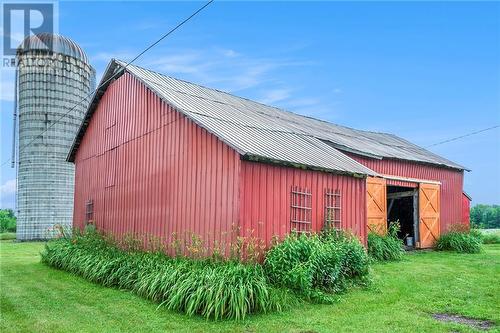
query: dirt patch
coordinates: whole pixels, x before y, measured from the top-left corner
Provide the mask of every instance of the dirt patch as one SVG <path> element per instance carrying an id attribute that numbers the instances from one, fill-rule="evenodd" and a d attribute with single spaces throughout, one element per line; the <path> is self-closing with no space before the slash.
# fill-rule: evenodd
<path id="1" fill-rule="evenodd" d="M 494 322 L 487 320 L 483 320 L 471 318 L 459 315 L 450 314 L 442 313 L 437 313 L 432 315 L 435 320 L 446 322 L 450 322 L 462 324 L 470 326 L 477 329 L 488 330 L 494 326 Z"/>

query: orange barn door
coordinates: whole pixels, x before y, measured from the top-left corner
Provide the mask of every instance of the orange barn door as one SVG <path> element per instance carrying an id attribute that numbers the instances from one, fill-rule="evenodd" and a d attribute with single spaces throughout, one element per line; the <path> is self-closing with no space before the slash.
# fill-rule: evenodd
<path id="1" fill-rule="evenodd" d="M 430 184 L 420 183 L 419 190 L 419 242 L 418 247 L 423 248 L 429 248 L 434 246 L 440 234 L 440 186 L 436 184 Z"/>
<path id="2" fill-rule="evenodd" d="M 367 222 L 368 230 L 382 235 L 387 233 L 387 211 L 386 188 L 386 180 L 382 178 L 371 177 L 367 177 Z"/>

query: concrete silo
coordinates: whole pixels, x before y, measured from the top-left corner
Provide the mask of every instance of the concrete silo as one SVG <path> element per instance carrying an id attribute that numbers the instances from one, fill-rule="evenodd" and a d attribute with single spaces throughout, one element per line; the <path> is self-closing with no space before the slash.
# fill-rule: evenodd
<path id="1" fill-rule="evenodd" d="M 18 66 L 16 76 L 17 80 L 18 130 L 17 155 L 17 196 L 16 200 L 17 218 L 17 240 L 46 239 L 52 237 L 54 225 L 71 226 L 72 220 L 74 184 L 74 164 L 66 162 L 66 157 L 82 121 L 90 99 L 89 94 L 95 89 L 95 70 L 91 67 L 84 51 L 73 40 L 54 34 L 41 34 L 28 37 L 18 49 L 17 54 Z"/>

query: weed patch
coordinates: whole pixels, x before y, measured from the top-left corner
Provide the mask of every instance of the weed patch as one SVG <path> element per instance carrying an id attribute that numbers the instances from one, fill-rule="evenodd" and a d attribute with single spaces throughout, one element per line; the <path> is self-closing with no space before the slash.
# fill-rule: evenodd
<path id="1" fill-rule="evenodd" d="M 6 232 L 4 233 L 0 233 L 0 240 L 12 240 L 16 239 L 16 233 L 12 232 Z"/>
<path id="2" fill-rule="evenodd" d="M 262 265 L 257 261 L 261 251 L 250 251 L 251 247 L 238 246 L 246 252 L 238 251 L 227 260 L 220 256 L 201 257 L 198 242 L 192 242 L 195 246 L 189 251 L 190 257 L 179 255 L 172 257 L 167 255 L 162 247 L 154 246 L 145 252 L 137 239 L 114 240 L 110 237 L 101 235 L 93 228 L 87 228 L 83 235 L 70 235 L 62 232 L 62 238 L 48 242 L 42 254 L 42 262 L 52 267 L 74 273 L 100 285 L 133 291 L 137 295 L 159 303 L 161 307 L 191 315 L 200 315 L 207 318 L 240 320 L 253 313 L 279 312 L 305 299 L 320 303 L 332 303 L 338 299 L 338 293 L 345 291 L 350 286 L 368 283 L 369 261 L 365 250 L 357 238 L 336 231 L 310 235 L 292 234 L 270 249 Z M 245 263 L 240 258 L 250 258 Z"/>
<path id="3" fill-rule="evenodd" d="M 482 240 L 483 244 L 500 244 L 500 235 L 496 233 L 486 233 L 482 235 Z"/>
<path id="4" fill-rule="evenodd" d="M 107 241 L 95 232 L 87 235 L 61 239 L 49 242 L 42 253 L 42 262 L 53 267 L 74 273 L 101 285 L 130 290 L 141 296 L 159 303 L 168 309 L 182 312 L 191 315 L 198 314 L 207 318 L 220 319 L 242 319 L 251 313 L 280 311 L 294 302 L 294 296 L 283 290 L 277 290 L 268 284 L 262 266 L 258 264 L 245 264 L 235 261 L 197 260 L 183 257 L 171 258 L 161 252 L 126 251 Z"/>
<path id="5" fill-rule="evenodd" d="M 371 258 L 376 261 L 395 261 L 403 259 L 404 253 L 403 244 L 402 240 L 398 239 L 397 234 L 399 230 L 399 223 L 391 223 L 389 227 L 387 235 L 381 235 L 371 232 L 368 235 L 368 253 Z"/>
<path id="6" fill-rule="evenodd" d="M 349 285 L 364 282 L 368 274 L 368 259 L 364 249 L 357 239 L 343 235 L 338 235 L 332 233 L 320 235 L 290 234 L 282 242 L 277 244 L 268 251 L 264 264 L 264 268 L 271 283 L 279 287 L 289 288 L 300 294 L 310 301 L 325 303 L 332 303 L 338 299 L 333 294 L 344 291 Z"/>
<path id="7" fill-rule="evenodd" d="M 470 231 L 452 227 L 450 231 L 440 236 L 436 244 L 436 249 L 443 251 L 452 251 L 460 253 L 477 253 L 481 252 L 481 247 L 483 240 L 482 235 L 480 232 L 473 230 Z"/>

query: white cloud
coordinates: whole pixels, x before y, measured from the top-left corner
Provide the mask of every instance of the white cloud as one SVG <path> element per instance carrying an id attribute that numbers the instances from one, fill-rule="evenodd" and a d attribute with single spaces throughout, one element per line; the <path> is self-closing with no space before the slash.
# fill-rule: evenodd
<path id="1" fill-rule="evenodd" d="M 227 57 L 235 57 L 239 55 L 240 54 L 235 51 L 230 49 L 226 50 L 223 50 L 223 54 Z"/>
<path id="2" fill-rule="evenodd" d="M 331 97 L 303 96 L 300 87 L 300 82 L 295 84 L 281 80 L 283 71 L 291 71 L 296 67 L 316 65 L 308 61 L 298 61 L 292 58 L 284 57 L 253 57 L 232 49 L 213 47 L 209 48 L 163 48 L 155 51 L 155 56 L 148 54 L 137 60 L 136 64 L 175 77 L 257 100 L 265 104 L 269 104 L 302 114 L 331 119 L 333 111 L 333 103 Z M 90 57 L 92 62 L 107 62 L 112 58 L 127 60 L 134 58 L 134 51 L 122 50 L 115 52 L 101 52 Z M 342 92 L 339 88 L 329 90 L 331 95 L 338 94 Z"/>
<path id="3" fill-rule="evenodd" d="M 289 99 L 284 105 L 288 108 L 296 109 L 301 108 L 305 108 L 321 104 L 323 104 L 322 100 L 318 98 L 314 98 L 308 97 L 310 98 L 297 98 Z"/>
<path id="4" fill-rule="evenodd" d="M 186 49 L 168 50 L 163 56 L 151 58 L 151 56 L 137 62 L 146 67 L 174 76 L 181 76 L 181 78 L 231 92 L 235 92 L 258 87 L 265 83 L 276 81 L 273 75 L 276 70 L 288 67 L 303 66 L 311 63 L 292 61 L 288 59 L 275 59 L 250 57 L 231 49 L 226 49 L 213 47 L 209 49 Z M 281 87 L 277 87 L 274 89 L 281 89 Z M 285 87 L 282 89 L 289 89 Z"/>
<path id="5" fill-rule="evenodd" d="M 0 185 L 0 194 L 3 195 L 7 195 L 14 194 L 16 191 L 16 179 L 9 179 L 11 180 L 7 180 L 4 184 Z"/>
<path id="6" fill-rule="evenodd" d="M 265 91 L 263 95 L 260 99 L 261 102 L 265 104 L 271 104 L 289 99 L 291 95 L 292 91 L 291 89 L 281 88 L 283 89 L 273 89 Z"/>
<path id="7" fill-rule="evenodd" d="M 338 109 L 337 102 L 331 99 L 326 100 L 325 98 L 317 97 L 293 97 L 299 94 L 294 94 L 291 97 L 278 103 L 277 107 L 278 106 L 290 111 L 303 115 L 315 117 L 315 118 L 325 120 L 332 121 L 338 118 L 340 114 Z"/>
<path id="8" fill-rule="evenodd" d="M 278 81 L 276 73 L 281 69 L 303 66 L 311 66 L 312 62 L 297 61 L 287 58 L 252 57 L 232 49 L 214 46 L 207 48 L 171 48 L 163 47 L 155 50 L 154 55 L 146 54 L 135 62 L 135 64 L 169 75 L 207 86 L 234 93 L 249 89 L 261 90 L 266 85 L 272 85 L 272 90 L 290 90 L 294 88 Z M 98 71 L 103 64 L 114 58 L 125 60 L 133 59 L 136 54 L 135 51 L 122 49 L 115 52 L 106 51 L 91 55 L 91 62 Z M 257 91 L 255 95 L 259 95 L 260 91 Z"/>
<path id="9" fill-rule="evenodd" d="M 167 74 L 174 73 L 181 74 L 202 75 L 206 72 L 209 72 L 215 64 L 210 61 L 204 61 L 202 53 L 191 50 L 176 54 L 169 54 L 156 59 L 147 61 L 147 67 L 150 67 Z"/>

